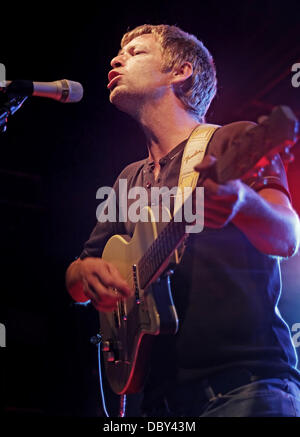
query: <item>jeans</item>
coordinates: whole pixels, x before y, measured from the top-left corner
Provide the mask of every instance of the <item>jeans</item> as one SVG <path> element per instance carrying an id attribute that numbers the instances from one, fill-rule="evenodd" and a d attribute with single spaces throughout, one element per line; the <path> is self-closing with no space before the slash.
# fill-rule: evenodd
<path id="1" fill-rule="evenodd" d="M 210 386 L 206 387 L 206 399 L 203 398 L 203 390 L 199 390 L 199 386 L 196 384 L 184 385 L 183 387 L 172 390 L 172 394 L 165 396 L 161 403 L 156 403 L 154 408 L 147 411 L 144 416 L 149 417 L 256 417 L 300 417 L 300 384 L 288 378 L 266 378 L 246 384 L 227 392 L 221 393 L 214 393 Z"/>
<path id="2" fill-rule="evenodd" d="M 209 401 L 200 415 L 200 417 L 300 417 L 300 390 L 299 385 L 288 379 L 279 379 L 274 378 L 257 381 L 238 388 L 227 393 L 217 396 Z"/>

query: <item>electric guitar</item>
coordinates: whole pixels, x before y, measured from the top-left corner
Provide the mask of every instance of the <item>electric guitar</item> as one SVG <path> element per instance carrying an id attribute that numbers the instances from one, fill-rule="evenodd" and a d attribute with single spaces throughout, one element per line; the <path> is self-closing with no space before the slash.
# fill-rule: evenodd
<path id="1" fill-rule="evenodd" d="M 142 389 L 146 378 L 151 347 L 154 336 L 164 334 L 176 334 L 178 327 L 178 319 L 172 296 L 170 285 L 170 275 L 174 266 L 179 263 L 188 237 L 185 220 L 177 222 L 174 217 L 166 224 L 156 223 L 153 212 L 150 207 L 146 207 L 147 222 L 137 222 L 132 239 L 126 235 L 116 235 L 110 238 L 103 251 L 102 258 L 114 264 L 127 282 L 135 290 L 134 296 L 118 303 L 117 309 L 111 312 L 99 312 L 101 343 L 107 380 L 115 393 L 121 394 L 137 393 Z M 271 115 L 250 128 L 221 155 L 216 164 L 213 177 L 215 181 L 221 184 L 227 181 L 240 178 L 249 173 L 252 168 L 254 172 L 262 171 L 260 164 L 274 158 L 278 152 L 285 153 L 287 162 L 291 160 L 290 147 L 295 144 L 298 130 L 298 121 L 289 107 L 280 106 L 273 109 Z"/>

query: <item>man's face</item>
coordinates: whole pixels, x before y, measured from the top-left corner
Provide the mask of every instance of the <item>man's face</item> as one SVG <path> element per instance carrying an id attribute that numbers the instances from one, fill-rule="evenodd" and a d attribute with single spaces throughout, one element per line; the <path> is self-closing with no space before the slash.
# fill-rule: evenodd
<path id="1" fill-rule="evenodd" d="M 108 74 L 109 82 L 108 87 L 110 90 L 110 102 L 117 106 L 121 110 L 134 115 L 143 103 L 151 101 L 158 101 L 170 87 L 171 73 L 162 73 L 162 55 L 161 48 L 159 43 L 152 34 L 145 34 L 135 38 L 126 45 L 122 49 L 116 57 L 112 59 L 111 64 L 113 68 Z"/>

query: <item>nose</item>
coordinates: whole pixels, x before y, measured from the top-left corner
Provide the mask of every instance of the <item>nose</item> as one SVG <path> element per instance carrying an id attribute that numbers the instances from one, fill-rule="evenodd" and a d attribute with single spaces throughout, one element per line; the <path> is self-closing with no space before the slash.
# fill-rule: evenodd
<path id="1" fill-rule="evenodd" d="M 124 60 L 122 55 L 118 55 L 112 59 L 110 64 L 113 68 L 117 68 L 123 66 L 124 64 Z"/>

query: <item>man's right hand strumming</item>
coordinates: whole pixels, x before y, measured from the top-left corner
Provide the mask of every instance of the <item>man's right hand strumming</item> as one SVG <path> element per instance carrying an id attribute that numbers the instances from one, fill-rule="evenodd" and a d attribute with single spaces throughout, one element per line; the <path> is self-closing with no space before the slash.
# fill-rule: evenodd
<path id="1" fill-rule="evenodd" d="M 100 311 L 113 311 L 116 307 L 119 300 L 129 297 L 133 292 L 127 283 L 122 277 L 116 267 L 112 264 L 100 258 L 88 257 L 82 260 L 78 259 L 70 265 L 66 273 L 66 286 L 72 298 L 78 302 L 83 302 L 90 300 L 96 309 Z"/>

